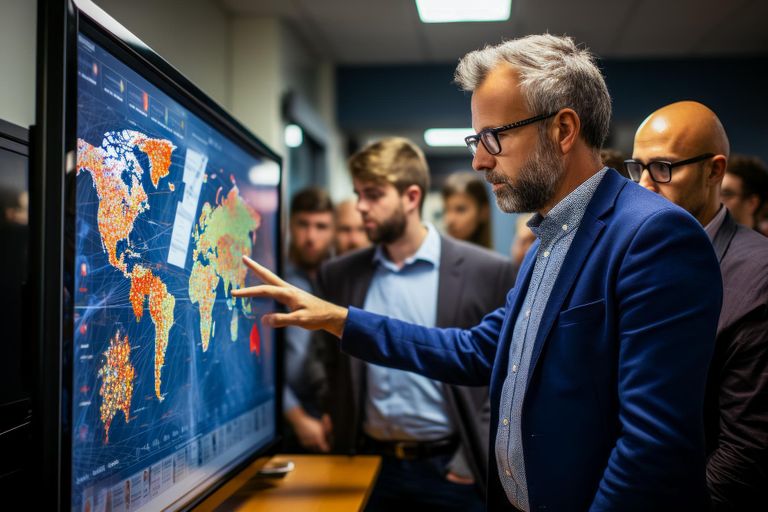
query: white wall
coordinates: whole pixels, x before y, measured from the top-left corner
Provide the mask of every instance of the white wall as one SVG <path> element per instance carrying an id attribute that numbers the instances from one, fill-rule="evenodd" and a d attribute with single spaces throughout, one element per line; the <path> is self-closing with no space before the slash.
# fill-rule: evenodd
<path id="1" fill-rule="evenodd" d="M 36 39 L 36 2 L 32 0 L 0 0 L 0 119 L 25 127 L 34 123 L 35 113 Z"/>
<path id="2" fill-rule="evenodd" d="M 315 114 L 325 126 L 325 140 L 327 152 L 328 186 L 332 198 L 336 203 L 352 196 L 352 186 L 343 152 L 343 140 L 336 126 L 335 64 L 331 62 L 318 59 L 295 34 L 283 26 L 282 39 L 284 58 L 282 68 L 284 90 L 298 92 L 315 110 Z"/>
<path id="3" fill-rule="evenodd" d="M 353 196 L 353 188 L 346 161 L 346 152 L 344 146 L 345 140 L 336 128 L 330 132 L 328 142 L 329 176 L 328 183 L 333 201 L 338 203 Z M 320 104 L 320 114 L 322 118 L 328 120 L 329 126 L 336 126 L 336 96 L 335 65 L 326 62 L 321 68 L 319 86 L 320 96 L 323 100 Z"/>
<path id="4" fill-rule="evenodd" d="M 281 155 L 285 155 L 283 140 L 283 126 L 280 108 L 280 97 L 283 89 L 281 67 L 282 48 L 280 43 L 281 23 L 275 19 L 248 17 L 239 17 L 232 22 L 230 38 L 231 42 L 231 57 L 230 94 L 233 112 L 243 124 L 249 128 L 269 146 Z"/>
<path id="5" fill-rule="evenodd" d="M 289 155 L 283 139 L 285 123 L 281 110 L 281 103 L 285 92 L 298 93 L 313 110 L 316 118 L 323 122 L 327 154 L 328 182 L 332 198 L 337 201 L 351 195 L 352 189 L 342 154 L 340 136 L 336 127 L 335 90 L 335 69 L 332 63 L 319 60 L 284 23 L 273 18 L 238 16 L 231 24 L 232 58 L 231 91 L 232 111 L 241 121 L 282 156 Z M 286 180 L 290 180 L 291 161 L 285 159 Z"/>

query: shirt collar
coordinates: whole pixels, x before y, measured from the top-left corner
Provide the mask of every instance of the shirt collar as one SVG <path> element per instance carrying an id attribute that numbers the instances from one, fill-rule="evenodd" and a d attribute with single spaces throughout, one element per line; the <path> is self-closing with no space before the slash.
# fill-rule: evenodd
<path id="1" fill-rule="evenodd" d="M 607 171 L 606 166 L 584 182 L 554 206 L 545 217 L 536 212 L 527 224 L 537 237 L 544 244 L 554 241 L 576 229 L 581 221 L 588 205 L 594 193 Z"/>
<path id="2" fill-rule="evenodd" d="M 721 204 L 717 214 L 714 217 L 707 225 L 704 229 L 711 241 L 713 241 L 723 222 L 724 221 L 727 209 Z"/>
<path id="3" fill-rule="evenodd" d="M 427 235 L 416 253 L 404 260 L 403 268 L 417 261 L 423 261 L 432 264 L 435 268 L 439 268 L 439 264 L 441 253 L 441 242 L 440 237 L 435 227 L 429 222 L 424 224 L 428 231 Z M 373 258 L 373 263 L 382 265 L 395 272 L 400 270 L 387 256 L 383 244 L 377 244 Z"/>

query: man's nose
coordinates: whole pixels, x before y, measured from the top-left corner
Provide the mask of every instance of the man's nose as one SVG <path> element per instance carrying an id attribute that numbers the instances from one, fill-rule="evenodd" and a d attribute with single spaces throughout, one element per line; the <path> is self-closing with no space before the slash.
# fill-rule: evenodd
<path id="1" fill-rule="evenodd" d="M 482 143 L 478 143 L 472 162 L 472 166 L 474 170 L 479 172 L 491 169 L 493 169 L 495 165 L 495 159 L 493 155 L 490 155 Z"/>
<path id="2" fill-rule="evenodd" d="M 311 227 L 307 232 L 307 238 L 308 242 L 313 243 L 315 243 L 318 238 L 320 234 L 320 230 L 317 228 Z"/>
<path id="3" fill-rule="evenodd" d="M 649 172 L 646 168 L 642 173 L 640 179 L 638 183 L 645 188 L 653 192 L 658 192 L 658 190 L 656 182 L 652 180 Z"/>

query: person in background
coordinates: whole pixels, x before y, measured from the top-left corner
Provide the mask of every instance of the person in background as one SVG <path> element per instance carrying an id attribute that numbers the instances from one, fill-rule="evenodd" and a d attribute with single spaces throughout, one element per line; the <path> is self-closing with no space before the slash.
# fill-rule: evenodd
<path id="1" fill-rule="evenodd" d="M 722 182 L 720 193 L 720 198 L 736 222 L 745 226 L 750 229 L 757 229 L 758 215 L 768 202 L 768 169 L 763 161 L 759 158 L 742 155 L 734 155 L 729 160 Z"/>
<path id="2" fill-rule="evenodd" d="M 714 356 L 710 367 L 704 412 L 707 456 L 706 477 L 715 510 L 764 510 L 768 500 L 768 239 L 748 228 L 737 224 L 727 208 L 721 204 L 721 183 L 728 172 L 729 140 L 717 116 L 708 107 L 696 102 L 684 101 L 668 105 L 651 114 L 638 128 L 635 138 L 633 158 L 625 164 L 632 178 L 648 189 L 683 207 L 701 223 L 712 242 L 720 264 L 724 294 L 717 332 Z M 716 276 L 712 286 L 719 286 L 720 278 Z"/>
<path id="3" fill-rule="evenodd" d="M 513 264 L 517 270 L 519 269 L 528 251 L 536 240 L 536 236 L 527 224 L 530 220 L 533 214 L 519 214 L 515 222 L 515 236 L 511 248 L 511 255 Z"/>
<path id="4" fill-rule="evenodd" d="M 335 223 L 335 241 L 336 257 L 354 250 L 368 247 L 371 243 L 366 232 L 361 214 L 357 211 L 356 200 L 352 199 L 347 199 L 337 204 L 336 208 Z"/>
<path id="5" fill-rule="evenodd" d="M 510 262 L 500 255 L 471 244 L 440 235 L 434 226 L 422 220 L 422 207 L 429 184 L 429 171 L 423 152 L 408 139 L 392 137 L 370 144 L 349 158 L 349 166 L 360 212 L 373 246 L 329 261 L 321 267 L 318 281 L 320 294 L 336 304 L 353 305 L 401 319 L 442 326 L 453 325 L 470 326 L 480 321 L 484 313 L 503 304 L 507 290 L 513 285 L 514 275 Z M 368 364 L 339 352 L 337 339 L 326 335 L 319 344 L 324 347 L 329 393 L 328 409 L 333 421 L 333 451 L 339 453 L 375 453 L 383 456 L 382 469 L 368 501 L 367 511 L 392 510 L 399 506 L 437 510 L 469 512 L 484 509 L 483 493 L 487 478 L 489 401 L 487 387 L 464 388 L 445 384 L 411 373 Z"/>
<path id="6" fill-rule="evenodd" d="M 285 451 L 304 451 L 327 452 L 330 448 L 328 442 L 331 427 L 328 417 L 323 417 L 320 409 L 317 368 L 308 358 L 311 335 L 305 330 L 289 326 L 285 331 L 285 384 L 283 396 L 283 413 L 291 429 L 286 431 Z M 319 266 L 331 256 L 334 232 L 334 206 L 328 194 L 324 189 L 313 187 L 298 192 L 290 203 L 288 260 L 284 272 L 286 281 L 305 291 L 316 292 L 316 280 Z"/>
<path id="7" fill-rule="evenodd" d="M 447 234 L 454 238 L 472 243 L 490 249 L 492 248 L 492 234 L 488 193 L 484 181 L 475 172 L 456 172 L 447 177 L 442 188 L 442 195 L 444 206 L 443 220 Z"/>
<path id="8" fill-rule="evenodd" d="M 604 166 L 612 168 L 619 172 L 623 177 L 628 178 L 630 177 L 624 167 L 624 163 L 626 156 L 624 153 L 618 150 L 610 148 L 603 148 L 600 152 L 600 157 Z"/>
<path id="9" fill-rule="evenodd" d="M 539 238 L 527 254 L 505 306 L 487 314 L 479 324 L 469 329 L 426 327 L 362 310 L 353 304 L 347 308 L 327 302 L 289 285 L 246 256 L 242 260 L 265 284 L 231 292 L 235 296 L 270 297 L 288 306 L 288 312 L 267 313 L 261 321 L 270 326 L 296 325 L 326 331 L 339 338 L 341 351 L 372 364 L 398 368 L 456 385 L 489 385 L 491 402 L 488 503 L 489 510 L 555 511 L 641 511 L 704 510 L 710 505 L 705 476 L 703 408 L 707 372 L 712 356 L 722 293 L 717 258 L 705 231 L 686 211 L 604 167 L 598 154 L 608 134 L 612 103 L 604 79 L 590 52 L 567 37 L 532 35 L 472 52 L 462 58 L 456 70 L 457 83 L 471 92 L 472 124 L 477 133 L 464 139 L 473 155 L 473 168 L 492 184 L 498 206 L 507 213 L 536 212 L 529 224 Z M 474 277 L 454 300 L 484 287 Z"/>

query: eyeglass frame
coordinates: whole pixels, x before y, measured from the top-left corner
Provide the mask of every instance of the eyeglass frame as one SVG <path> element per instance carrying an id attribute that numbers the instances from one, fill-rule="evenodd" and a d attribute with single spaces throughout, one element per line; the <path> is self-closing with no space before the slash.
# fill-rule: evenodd
<path id="1" fill-rule="evenodd" d="M 502 152 L 501 143 L 498 136 L 499 133 L 505 131 L 525 126 L 554 116 L 562 109 L 545 114 L 541 114 L 519 121 L 493 128 L 486 128 L 475 134 L 464 138 L 465 143 L 473 156 L 476 154 L 478 144 L 482 143 L 486 151 L 491 155 L 497 155 Z M 484 134 L 491 134 L 495 140 L 499 150 L 492 153 L 483 140 Z"/>
<path id="2" fill-rule="evenodd" d="M 652 181 L 659 183 L 669 183 L 672 179 L 672 168 L 699 162 L 718 156 L 716 153 L 704 153 L 694 157 L 675 162 L 665 161 L 667 160 L 654 160 L 647 163 L 634 159 L 628 159 L 623 162 L 625 169 L 634 182 L 639 182 L 643 172 L 647 170 Z M 650 169 L 651 164 L 665 164 L 669 169 L 669 178 L 666 180 L 657 180 L 654 176 Z M 627 164 L 638 164 L 641 166 L 641 170 L 638 179 L 634 180 Z"/>

